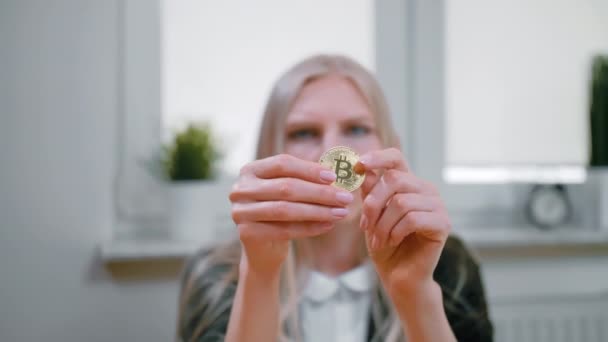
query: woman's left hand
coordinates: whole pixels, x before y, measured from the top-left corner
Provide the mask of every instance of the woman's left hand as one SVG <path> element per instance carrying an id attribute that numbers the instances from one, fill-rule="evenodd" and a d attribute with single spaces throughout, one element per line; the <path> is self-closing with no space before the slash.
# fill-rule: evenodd
<path id="1" fill-rule="evenodd" d="M 451 224 L 444 204 L 435 186 L 428 182 L 418 178 L 411 173 L 401 152 L 393 147 L 385 150 L 374 151 L 361 156 L 357 168 L 366 170 L 366 178 L 362 186 L 363 204 L 360 225 L 365 232 L 368 251 L 384 286 L 391 295 L 407 292 L 414 294 L 420 290 L 433 286 L 433 273 L 451 229 Z"/>

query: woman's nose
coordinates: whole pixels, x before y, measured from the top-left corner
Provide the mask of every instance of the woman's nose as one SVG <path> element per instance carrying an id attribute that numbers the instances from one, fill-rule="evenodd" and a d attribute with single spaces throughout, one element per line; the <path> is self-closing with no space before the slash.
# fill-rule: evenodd
<path id="1" fill-rule="evenodd" d="M 326 135 L 323 137 L 322 146 L 322 151 L 326 151 L 332 147 L 335 146 L 335 141 L 336 141 L 335 137 L 334 137 L 330 135 Z"/>
<path id="2" fill-rule="evenodd" d="M 340 141 L 340 137 L 336 134 L 332 132 L 325 132 L 321 137 L 320 142 L 314 150 L 314 155 L 310 155 L 314 160 L 318 160 L 325 152 L 333 147 L 341 145 Z"/>
<path id="3" fill-rule="evenodd" d="M 344 140 L 336 129 L 331 131 L 328 131 L 323 137 L 322 148 L 323 146 L 323 151 L 326 151 L 333 147 L 343 145 L 345 144 Z"/>

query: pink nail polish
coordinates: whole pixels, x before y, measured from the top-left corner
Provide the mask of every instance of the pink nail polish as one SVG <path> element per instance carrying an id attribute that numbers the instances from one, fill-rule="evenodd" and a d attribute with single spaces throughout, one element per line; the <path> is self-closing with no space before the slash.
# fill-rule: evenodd
<path id="1" fill-rule="evenodd" d="M 348 210 L 344 208 L 332 208 L 331 211 L 332 216 L 333 216 L 337 218 L 342 218 L 348 215 Z"/>
<path id="2" fill-rule="evenodd" d="M 336 175 L 334 172 L 328 170 L 324 170 L 320 172 L 320 179 L 327 182 L 331 182 L 335 181 L 337 176 Z"/>
<path id="3" fill-rule="evenodd" d="M 340 202 L 344 204 L 350 204 L 354 199 L 353 195 L 349 192 L 341 191 L 336 194 L 336 199 Z"/>

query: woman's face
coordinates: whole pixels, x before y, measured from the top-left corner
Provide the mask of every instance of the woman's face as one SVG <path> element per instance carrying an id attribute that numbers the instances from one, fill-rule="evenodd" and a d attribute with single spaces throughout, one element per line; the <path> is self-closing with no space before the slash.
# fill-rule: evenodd
<path id="1" fill-rule="evenodd" d="M 348 146 L 361 155 L 369 151 L 381 149 L 382 145 L 377 132 L 374 115 L 357 88 L 349 81 L 343 77 L 335 75 L 320 78 L 310 82 L 302 88 L 293 105 L 286 119 L 285 132 L 285 148 L 283 152 L 305 160 L 317 161 L 325 151 L 335 146 Z M 360 217 L 361 203 L 361 198 L 358 194 L 349 207 L 350 213 L 342 222 L 347 225 L 355 224 Z M 361 193 L 358 189 L 356 194 Z"/>
<path id="2" fill-rule="evenodd" d="M 285 153 L 310 161 L 318 161 L 323 152 L 335 146 L 348 146 L 361 155 L 369 151 L 381 149 L 382 145 L 377 133 L 374 115 L 358 89 L 349 81 L 345 78 L 337 75 L 329 75 L 309 82 L 300 91 L 286 119 L 285 132 Z"/>

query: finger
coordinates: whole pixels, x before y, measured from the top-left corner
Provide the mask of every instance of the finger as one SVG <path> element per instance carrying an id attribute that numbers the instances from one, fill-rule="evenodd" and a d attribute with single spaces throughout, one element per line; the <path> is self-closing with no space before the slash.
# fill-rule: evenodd
<path id="1" fill-rule="evenodd" d="M 388 243 L 390 234 L 391 231 L 400 220 L 409 213 L 414 211 L 425 212 L 432 212 L 439 209 L 440 205 L 439 201 L 437 198 L 419 194 L 410 193 L 402 194 L 397 194 L 391 198 L 390 202 L 379 218 L 376 226 L 371 229 L 378 240 L 380 245 L 383 246 Z"/>
<path id="2" fill-rule="evenodd" d="M 242 224 L 238 226 L 239 230 L 239 238 L 244 241 L 246 240 L 253 241 L 264 241 L 262 242 L 281 240 L 288 240 L 315 236 L 326 233 L 334 227 L 334 222 L 321 222 L 311 221 L 309 222 L 259 222 Z"/>
<path id="3" fill-rule="evenodd" d="M 355 166 L 356 170 L 359 173 L 364 170 L 381 169 L 394 169 L 406 172 L 410 170 L 409 166 L 405 160 L 401 151 L 395 148 L 388 148 L 388 149 L 372 151 L 361 156 L 358 162 Z"/>
<path id="4" fill-rule="evenodd" d="M 380 179 L 381 175 L 379 172 L 373 170 L 369 170 L 367 171 L 366 172 L 366 176 L 361 186 L 361 193 L 364 199 L 367 196 L 371 190 L 377 183 Z"/>
<path id="5" fill-rule="evenodd" d="M 241 170 L 241 174 L 252 174 L 256 177 L 266 179 L 282 177 L 290 177 L 297 178 L 311 182 L 326 184 L 333 182 L 336 178 L 335 172 L 315 162 L 304 160 L 285 154 L 281 154 L 258 160 L 248 164 Z"/>
<path id="6" fill-rule="evenodd" d="M 259 179 L 245 183 L 237 183 L 230 194 L 230 199 L 232 202 L 249 200 L 250 201 L 277 201 L 281 200 L 285 201 L 318 204 L 329 206 L 344 206 L 350 204 L 353 200 L 353 196 L 351 193 L 329 185 L 314 183 L 295 178 L 276 178 L 272 179 Z"/>
<path id="7" fill-rule="evenodd" d="M 232 209 L 232 217 L 235 223 L 239 224 L 244 222 L 253 221 L 278 221 L 291 222 L 314 221 L 328 222 L 338 220 L 344 218 L 348 213 L 348 209 L 337 207 L 339 208 L 312 204 L 283 201 L 261 201 L 263 202 L 239 203 L 233 204 Z"/>
<path id="8" fill-rule="evenodd" d="M 364 181 L 361 187 L 361 197 L 364 202 L 372 188 L 377 184 L 380 179 L 380 177 L 378 173 L 372 170 L 366 172 L 366 176 Z M 365 231 L 368 227 L 369 221 L 367 217 L 363 211 L 361 211 L 360 224 L 359 222 L 360 229 Z"/>
<path id="9" fill-rule="evenodd" d="M 450 223 L 444 215 L 434 212 L 429 212 L 413 211 L 404 216 L 394 227 L 390 233 L 388 243 L 392 246 L 397 246 L 410 234 L 415 233 L 432 241 L 441 242 L 445 241 L 451 229 Z"/>
<path id="10" fill-rule="evenodd" d="M 387 170 L 373 187 L 365 198 L 363 203 L 362 212 L 366 219 L 369 227 L 375 226 L 382 210 L 386 207 L 388 201 L 395 193 L 413 193 L 430 194 L 430 190 L 425 190 L 423 182 L 411 174 L 395 170 Z"/>

